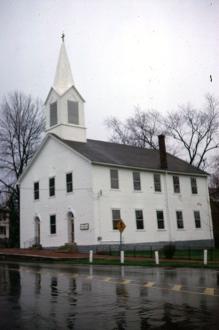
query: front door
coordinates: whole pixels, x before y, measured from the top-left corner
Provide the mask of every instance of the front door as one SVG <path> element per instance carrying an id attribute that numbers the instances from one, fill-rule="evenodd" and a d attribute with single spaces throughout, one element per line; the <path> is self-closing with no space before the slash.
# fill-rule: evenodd
<path id="1" fill-rule="evenodd" d="M 74 216 L 72 212 L 68 212 L 68 220 L 69 236 L 69 243 L 74 243 L 75 238 L 74 231 Z"/>
<path id="2" fill-rule="evenodd" d="M 40 244 L 40 220 L 41 219 L 37 218 L 35 220 L 35 244 L 38 245 Z"/>

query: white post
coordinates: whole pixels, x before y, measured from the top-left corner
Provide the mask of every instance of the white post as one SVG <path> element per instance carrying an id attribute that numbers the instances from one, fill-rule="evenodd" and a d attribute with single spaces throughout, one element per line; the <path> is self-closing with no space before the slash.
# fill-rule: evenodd
<path id="1" fill-rule="evenodd" d="M 124 251 L 120 251 L 120 263 L 123 264 L 124 264 Z"/>
<path id="2" fill-rule="evenodd" d="M 93 250 L 90 250 L 89 253 L 89 263 L 93 263 Z"/>
<path id="3" fill-rule="evenodd" d="M 156 265 L 159 265 L 159 251 L 155 251 L 155 261 Z"/>
<path id="4" fill-rule="evenodd" d="M 206 248 L 204 251 L 204 265 L 207 265 L 208 259 L 208 251 Z"/>

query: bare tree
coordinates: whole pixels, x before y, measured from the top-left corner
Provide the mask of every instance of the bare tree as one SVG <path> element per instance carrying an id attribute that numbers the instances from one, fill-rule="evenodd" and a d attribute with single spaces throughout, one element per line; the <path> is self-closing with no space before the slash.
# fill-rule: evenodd
<path id="1" fill-rule="evenodd" d="M 169 114 L 165 122 L 166 128 L 166 134 L 169 134 L 177 143 L 180 149 L 185 153 L 189 163 L 199 168 L 205 168 L 207 165 L 207 154 L 214 149 L 219 148 L 219 141 L 217 137 L 219 130 L 219 104 L 212 96 L 208 95 L 206 97 L 206 104 L 203 110 L 196 110 L 189 105 L 187 106 L 181 106 L 177 112 Z"/>
<path id="2" fill-rule="evenodd" d="M 27 96 L 20 92 L 14 92 L 5 97 L 0 107 L 0 192 L 8 195 L 10 202 L 15 209 L 16 216 L 19 217 L 19 189 L 16 184 L 18 179 L 33 156 L 41 141 L 45 125 L 44 117 L 42 111 L 42 103 L 38 100 L 34 100 L 31 96 Z"/>
<path id="3" fill-rule="evenodd" d="M 113 117 L 106 120 L 106 125 L 112 132 L 110 140 L 114 142 L 137 146 L 142 148 L 149 147 L 147 148 L 157 149 L 158 147 L 157 135 L 159 135 L 162 131 L 162 118 L 160 113 L 156 111 L 152 110 L 145 112 L 142 111 L 138 108 L 136 108 L 134 115 L 128 118 L 124 123 L 118 120 L 117 118 Z"/>
<path id="4" fill-rule="evenodd" d="M 219 155 L 215 155 L 212 159 L 211 166 L 211 174 L 212 172 L 210 179 L 210 187 L 213 188 L 219 188 Z"/>

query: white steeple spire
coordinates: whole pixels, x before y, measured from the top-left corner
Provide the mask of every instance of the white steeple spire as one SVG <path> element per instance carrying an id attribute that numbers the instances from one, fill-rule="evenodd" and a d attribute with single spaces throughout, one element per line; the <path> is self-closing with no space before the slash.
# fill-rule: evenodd
<path id="1" fill-rule="evenodd" d="M 64 41 L 64 34 L 62 34 L 62 42 L 59 55 L 54 82 L 53 86 L 56 92 L 60 95 L 64 94 L 71 86 L 74 86 L 74 82 L 71 70 L 70 65 L 67 54 Z"/>

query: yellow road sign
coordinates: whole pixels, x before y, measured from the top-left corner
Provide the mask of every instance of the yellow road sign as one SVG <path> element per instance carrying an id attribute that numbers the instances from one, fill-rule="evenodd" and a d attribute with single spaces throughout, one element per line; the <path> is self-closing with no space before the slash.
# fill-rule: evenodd
<path id="1" fill-rule="evenodd" d="M 126 227 L 126 226 L 122 219 L 120 219 L 117 223 L 117 229 L 121 232 L 123 232 Z"/>

